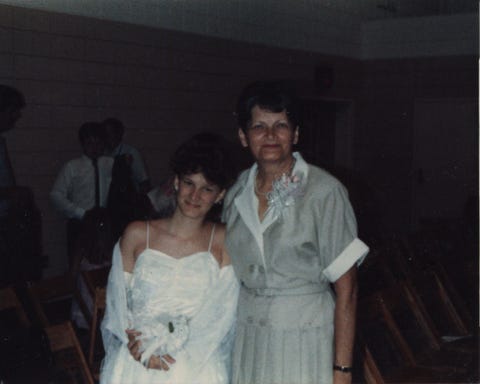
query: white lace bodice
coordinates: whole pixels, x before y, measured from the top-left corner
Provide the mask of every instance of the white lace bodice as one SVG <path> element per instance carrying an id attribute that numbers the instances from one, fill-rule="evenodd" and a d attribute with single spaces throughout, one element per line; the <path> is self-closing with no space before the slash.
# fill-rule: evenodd
<path id="1" fill-rule="evenodd" d="M 205 296 L 211 285 L 216 281 L 219 270 L 218 262 L 209 251 L 195 253 L 189 256 L 177 259 L 155 249 L 147 248 L 139 256 L 136 262 L 127 299 L 128 306 L 133 314 L 132 320 L 134 328 L 159 320 L 164 322 L 165 318 L 183 316 L 189 319 L 194 315 L 205 300 Z"/>

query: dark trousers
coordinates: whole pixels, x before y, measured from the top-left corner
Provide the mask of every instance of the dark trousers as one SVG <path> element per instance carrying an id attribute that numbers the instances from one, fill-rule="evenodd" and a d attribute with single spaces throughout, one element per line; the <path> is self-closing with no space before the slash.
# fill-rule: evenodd
<path id="1" fill-rule="evenodd" d="M 73 265 L 74 256 L 76 248 L 79 235 L 81 231 L 82 224 L 82 220 L 78 219 L 69 219 L 67 222 L 67 244 L 68 262 L 69 262 L 68 266 L 70 269 Z"/>

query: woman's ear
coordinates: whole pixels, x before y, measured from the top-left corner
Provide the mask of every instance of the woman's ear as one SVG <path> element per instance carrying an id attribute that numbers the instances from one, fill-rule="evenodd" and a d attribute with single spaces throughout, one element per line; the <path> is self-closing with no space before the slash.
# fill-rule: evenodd
<path id="1" fill-rule="evenodd" d="M 298 142 L 299 136 L 299 127 L 298 125 L 295 129 L 293 139 L 293 143 L 295 146 Z"/>
<path id="2" fill-rule="evenodd" d="M 238 131 L 239 140 L 240 140 L 242 146 L 244 147 L 248 147 L 248 140 L 244 131 L 242 128 L 239 128 Z"/>

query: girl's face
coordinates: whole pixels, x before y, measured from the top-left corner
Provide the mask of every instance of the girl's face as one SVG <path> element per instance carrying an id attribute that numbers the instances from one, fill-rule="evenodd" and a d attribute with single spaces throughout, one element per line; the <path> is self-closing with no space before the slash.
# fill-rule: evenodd
<path id="1" fill-rule="evenodd" d="M 219 186 L 210 182 L 204 177 L 203 173 L 196 173 L 182 176 L 176 176 L 174 182 L 175 189 L 177 192 L 177 206 L 181 213 L 190 218 L 204 218 L 215 203 L 221 202 L 226 190 L 221 190 Z"/>
<path id="2" fill-rule="evenodd" d="M 299 131 L 298 127 L 294 127 L 291 123 L 285 111 L 279 112 L 273 112 L 263 109 L 258 106 L 252 108 L 251 114 L 252 118 L 247 127 L 245 132 L 239 128 L 239 137 L 241 142 L 244 147 L 249 147 L 252 154 L 258 163 L 277 162 L 282 162 L 291 158 L 292 152 L 292 145 L 297 143 L 298 139 Z"/>

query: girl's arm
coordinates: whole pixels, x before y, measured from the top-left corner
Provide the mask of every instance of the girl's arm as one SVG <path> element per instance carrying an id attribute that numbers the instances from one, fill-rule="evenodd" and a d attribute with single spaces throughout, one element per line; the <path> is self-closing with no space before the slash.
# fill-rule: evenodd
<path id="1" fill-rule="evenodd" d="M 127 272 L 132 273 L 134 268 L 135 262 L 138 255 L 146 246 L 146 222 L 136 221 L 128 225 L 120 239 L 120 247 L 122 256 L 123 266 L 124 271 Z"/>

